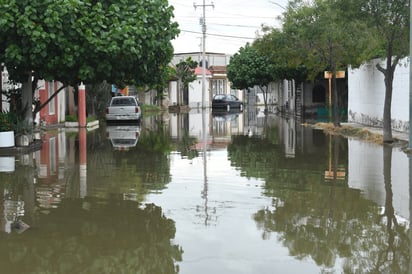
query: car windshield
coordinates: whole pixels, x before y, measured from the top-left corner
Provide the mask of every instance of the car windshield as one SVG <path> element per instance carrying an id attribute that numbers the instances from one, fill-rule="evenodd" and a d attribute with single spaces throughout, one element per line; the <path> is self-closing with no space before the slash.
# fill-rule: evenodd
<path id="1" fill-rule="evenodd" d="M 136 101 L 132 98 L 116 97 L 117 98 L 113 98 L 112 105 L 115 106 L 136 106 Z"/>
<path id="2" fill-rule="evenodd" d="M 213 98 L 216 100 L 221 100 L 225 99 L 226 96 L 222 94 L 223 95 L 217 95 Z"/>

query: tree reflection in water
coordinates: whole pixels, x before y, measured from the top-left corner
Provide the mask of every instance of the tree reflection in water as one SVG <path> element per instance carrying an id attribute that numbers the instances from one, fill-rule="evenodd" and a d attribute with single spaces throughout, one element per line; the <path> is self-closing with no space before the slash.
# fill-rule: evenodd
<path id="1" fill-rule="evenodd" d="M 175 235 L 175 222 L 163 216 L 161 208 L 149 203 L 142 207 L 134 202 L 115 199 L 107 200 L 93 198 L 91 199 L 65 199 L 57 209 L 51 211 L 49 215 L 41 214 L 37 215 L 37 225 L 21 235 L 15 234 L 1 235 L 0 260 L 2 272 L 7 273 L 178 273 L 178 267 L 175 263 L 182 260 L 182 249 L 177 245 L 173 245 L 171 242 Z"/>
<path id="2" fill-rule="evenodd" d="M 386 200 L 383 211 L 381 207 L 363 196 L 359 190 L 350 188 L 347 184 L 338 183 L 336 176 L 328 184 L 323 183 L 325 165 L 328 161 L 328 155 L 310 155 L 297 153 L 293 160 L 286 158 L 281 146 L 266 138 L 248 138 L 244 136 L 236 136 L 228 150 L 233 164 L 241 169 L 243 176 L 265 178 L 265 195 L 273 197 L 272 207 L 259 210 L 253 217 L 261 230 L 263 239 L 268 239 L 273 235 L 288 248 L 291 255 L 299 259 L 310 257 L 327 272 L 334 271 L 340 265 L 345 273 L 408 273 L 409 265 L 409 242 L 407 224 L 398 222 L 393 207 L 391 177 L 391 147 L 384 146 L 384 178 L 386 194 Z M 347 140 L 333 137 L 333 171 L 343 164 L 347 165 Z"/>

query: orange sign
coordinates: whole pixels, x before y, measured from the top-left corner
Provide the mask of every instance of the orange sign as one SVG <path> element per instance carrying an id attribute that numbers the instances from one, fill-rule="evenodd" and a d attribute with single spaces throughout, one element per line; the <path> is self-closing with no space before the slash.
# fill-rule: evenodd
<path id="1" fill-rule="evenodd" d="M 345 71 L 336 71 L 336 78 L 345 78 Z M 332 77 L 332 72 L 328 71 L 325 71 L 324 74 L 324 78 L 327 79 L 331 79 Z"/>

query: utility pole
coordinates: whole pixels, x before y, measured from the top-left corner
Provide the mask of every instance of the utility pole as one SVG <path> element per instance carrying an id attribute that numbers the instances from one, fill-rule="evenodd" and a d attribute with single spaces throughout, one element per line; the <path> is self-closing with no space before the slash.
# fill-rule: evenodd
<path id="1" fill-rule="evenodd" d="M 410 42 L 409 40 L 410 48 L 409 59 L 410 61 L 409 66 L 410 70 L 409 77 L 409 143 L 408 148 L 411 149 L 412 149 L 412 64 L 411 60 L 412 52 L 412 21 L 410 20 Z M 410 19 L 412 18 L 412 1 L 410 1 Z M 411 264 L 412 266 L 412 261 Z"/>
<path id="2" fill-rule="evenodd" d="M 201 7 L 203 8 L 203 17 L 202 17 L 200 22 L 202 27 L 202 74 L 202 106 L 203 110 L 206 106 L 205 105 L 205 101 L 206 85 L 205 87 L 206 81 L 206 65 L 205 56 L 206 42 L 205 44 L 206 36 L 206 7 L 210 6 L 214 8 L 214 5 L 212 1 L 211 4 L 206 4 L 204 0 L 202 5 L 198 5 L 195 3 L 193 3 L 194 8 Z"/>

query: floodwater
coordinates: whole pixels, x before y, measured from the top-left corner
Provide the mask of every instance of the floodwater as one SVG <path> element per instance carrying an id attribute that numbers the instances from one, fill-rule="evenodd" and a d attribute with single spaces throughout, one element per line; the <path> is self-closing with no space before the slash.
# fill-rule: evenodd
<path id="1" fill-rule="evenodd" d="M 80 130 L 61 129 L 44 132 L 37 137 L 43 140 L 42 149 L 26 155 L 0 157 L 0 247 L 0 273 L 154 273 L 362 273 L 412 273 L 410 225 L 410 160 L 401 150 L 328 135 L 291 118 L 272 115 L 266 118 L 258 109 L 248 109 L 241 113 L 213 113 L 194 110 L 187 114 L 146 115 L 141 125 L 106 125 L 103 121 L 98 129 Z"/>

